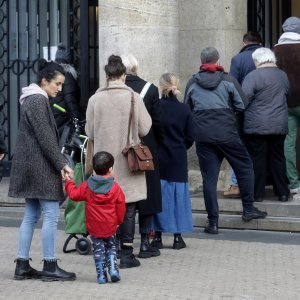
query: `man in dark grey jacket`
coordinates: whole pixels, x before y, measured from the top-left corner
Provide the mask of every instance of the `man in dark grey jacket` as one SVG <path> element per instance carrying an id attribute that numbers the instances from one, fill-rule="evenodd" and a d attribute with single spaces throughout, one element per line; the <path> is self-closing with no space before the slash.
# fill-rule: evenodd
<path id="1" fill-rule="evenodd" d="M 234 113 L 236 111 L 244 111 L 247 100 L 236 80 L 232 77 L 225 73 L 223 68 L 219 64 L 219 52 L 214 48 L 210 47 L 204 49 L 201 53 L 201 64 L 200 71 L 191 78 L 187 85 L 185 93 L 185 103 L 191 107 L 195 124 L 195 133 L 196 149 L 203 181 L 203 189 L 205 204 L 208 215 L 208 222 L 205 228 L 205 232 L 214 234 L 218 233 L 218 221 L 219 215 L 218 210 L 217 193 L 216 188 L 221 164 L 224 158 L 226 158 L 235 172 L 239 182 L 243 207 L 243 213 L 242 217 L 244 221 L 266 217 L 267 213 L 258 210 L 253 204 L 254 177 L 252 163 L 243 143 L 241 141 L 237 131 L 236 120 Z"/>

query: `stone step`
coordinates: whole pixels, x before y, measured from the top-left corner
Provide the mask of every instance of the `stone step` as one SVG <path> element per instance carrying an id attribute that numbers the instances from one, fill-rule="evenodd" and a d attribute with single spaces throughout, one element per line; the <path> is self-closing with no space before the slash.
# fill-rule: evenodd
<path id="1" fill-rule="evenodd" d="M 284 217 L 275 217 L 269 216 L 264 219 L 253 220 L 249 222 L 245 222 L 241 219 L 241 215 L 224 214 L 220 214 L 219 219 L 219 228 L 239 229 L 275 231 L 300 232 L 300 218 Z M 194 227 L 204 227 L 207 219 L 207 215 L 202 213 L 193 213 Z"/>
<path id="2" fill-rule="evenodd" d="M 264 230 L 284 231 L 295 232 L 300 232 L 300 195 L 295 195 L 287 202 L 280 202 L 270 191 L 266 196 L 264 202 L 256 202 L 255 206 L 261 210 L 268 212 L 268 217 L 265 219 L 251 221 L 247 223 L 241 220 L 242 208 L 242 204 L 241 199 L 234 199 L 224 198 L 222 192 L 218 192 L 219 216 L 219 228 L 241 229 Z M 207 219 L 207 215 L 205 209 L 203 194 L 201 193 L 191 195 L 191 202 L 193 214 L 194 224 L 197 227 L 204 227 Z"/>
<path id="3" fill-rule="evenodd" d="M 262 202 L 255 202 L 255 206 L 260 209 L 268 212 L 268 216 L 281 217 L 290 217 L 295 218 L 300 217 L 300 199 L 299 195 L 292 197 L 288 202 L 282 202 L 278 201 L 275 197 L 269 197 Z M 229 214 L 240 214 L 242 211 L 242 204 L 241 199 L 231 199 L 219 198 L 218 201 L 220 214 L 226 213 Z M 191 195 L 191 203 L 193 212 L 205 212 L 205 208 L 203 195 L 200 194 L 196 195 Z"/>

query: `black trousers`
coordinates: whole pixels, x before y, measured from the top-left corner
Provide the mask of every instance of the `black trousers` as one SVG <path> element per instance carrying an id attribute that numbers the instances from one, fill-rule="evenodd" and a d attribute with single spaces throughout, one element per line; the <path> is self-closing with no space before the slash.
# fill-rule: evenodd
<path id="1" fill-rule="evenodd" d="M 119 227 L 117 234 L 120 234 L 122 243 L 126 243 L 128 244 L 133 243 L 135 231 L 135 221 L 137 206 L 137 202 L 133 202 L 135 203 L 127 203 L 126 206 L 126 211 L 123 222 Z M 139 229 L 141 234 L 144 233 L 149 233 L 151 232 L 153 228 L 152 223 L 153 219 L 153 215 L 139 215 Z"/>
<path id="2" fill-rule="evenodd" d="M 222 162 L 225 157 L 233 169 L 236 175 L 239 184 L 243 207 L 244 210 L 251 210 L 253 206 L 254 178 L 253 168 L 251 159 L 242 141 L 237 136 L 237 138 L 227 143 L 221 144 L 204 143 L 198 142 L 196 144 L 196 150 L 199 161 L 200 168 L 203 180 L 203 190 L 205 205 L 209 222 L 214 224 L 218 224 L 219 212 L 217 197 L 217 183 Z"/>
<path id="3" fill-rule="evenodd" d="M 278 196 L 289 195 L 288 182 L 286 171 L 286 163 L 284 153 L 284 145 L 285 135 L 244 135 L 245 144 L 253 163 L 254 172 L 255 176 L 254 193 L 254 199 L 261 198 L 265 195 L 264 194 L 266 181 L 266 176 L 267 170 L 269 170 L 273 185 L 274 191 Z"/>

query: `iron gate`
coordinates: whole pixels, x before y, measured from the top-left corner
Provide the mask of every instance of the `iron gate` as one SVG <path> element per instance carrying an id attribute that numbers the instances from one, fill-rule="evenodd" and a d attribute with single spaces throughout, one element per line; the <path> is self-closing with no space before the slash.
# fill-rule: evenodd
<path id="1" fill-rule="evenodd" d="M 291 16 L 291 0 L 248 0 L 247 6 L 248 16 L 248 30 L 255 31 L 260 33 L 266 47 L 271 47 L 276 44 L 279 37 L 282 32 L 281 26 L 285 19 Z"/>
<path id="2" fill-rule="evenodd" d="M 21 88 L 36 80 L 37 60 L 43 57 L 49 60 L 54 59 L 55 47 L 61 42 L 69 48 L 73 58 L 72 62 L 79 73 L 81 92 L 81 105 L 84 110 L 89 97 L 98 86 L 99 79 L 98 64 L 98 23 L 97 19 L 98 13 L 97 1 L 76 0 L 0 0 L 0 104 L 3 108 L 0 114 L 0 121 L 5 131 L 5 139 L 8 146 L 8 155 L 5 160 L 5 177 L 9 174 L 10 165 L 17 134 L 19 118 L 19 104 L 18 100 L 21 92 Z"/>

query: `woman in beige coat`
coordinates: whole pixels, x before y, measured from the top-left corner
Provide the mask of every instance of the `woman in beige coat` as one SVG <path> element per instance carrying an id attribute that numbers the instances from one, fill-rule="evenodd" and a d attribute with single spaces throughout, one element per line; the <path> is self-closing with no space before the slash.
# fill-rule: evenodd
<path id="1" fill-rule="evenodd" d="M 127 158 L 121 153 L 127 144 L 128 127 L 131 104 L 131 97 L 133 93 L 135 104 L 135 108 L 134 119 L 136 131 L 131 134 L 138 138 L 146 135 L 150 130 L 152 123 L 151 118 L 146 109 L 143 101 L 140 96 L 125 84 L 125 75 L 126 69 L 119 56 L 111 55 L 105 68 L 107 79 L 107 83 L 106 87 L 98 89 L 94 95 L 89 100 L 86 115 L 86 132 L 90 140 L 94 141 L 94 149 L 93 153 L 100 151 L 106 151 L 111 153 L 115 157 L 114 171 L 114 175 L 124 192 L 126 200 L 126 212 L 124 222 L 120 227 L 122 247 L 120 264 L 120 268 L 125 268 L 136 267 L 140 265 L 139 261 L 133 255 L 133 245 L 135 222 L 136 202 L 146 199 L 146 182 L 144 173 L 132 173 L 128 167 Z M 86 160 L 89 161 L 89 156 Z"/>

